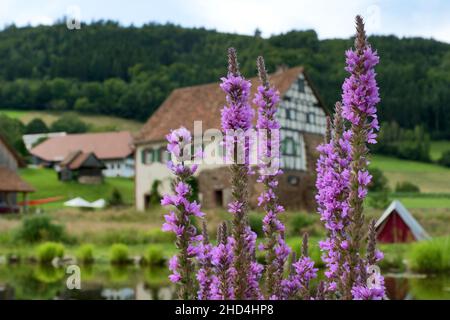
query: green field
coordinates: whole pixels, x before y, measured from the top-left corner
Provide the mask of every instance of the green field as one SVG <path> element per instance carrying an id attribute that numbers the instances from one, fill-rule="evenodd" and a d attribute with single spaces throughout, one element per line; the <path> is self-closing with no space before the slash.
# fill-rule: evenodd
<path id="1" fill-rule="evenodd" d="M 44 205 L 47 208 L 54 208 L 61 207 L 63 202 L 75 197 L 82 197 L 89 201 L 93 201 L 103 197 L 106 201 L 110 196 L 115 187 L 120 191 L 125 202 L 131 205 L 134 201 L 134 183 L 133 179 L 119 178 L 105 178 L 105 182 L 100 185 L 90 185 L 80 184 L 76 182 L 63 182 L 58 180 L 56 172 L 51 169 L 38 169 L 28 168 L 20 170 L 20 174 L 23 179 L 31 184 L 37 191 L 30 194 L 30 200 L 61 196 L 65 198 L 60 201 Z"/>
<path id="2" fill-rule="evenodd" d="M 431 160 L 436 161 L 440 159 L 443 153 L 450 150 L 450 141 L 446 140 L 442 140 L 440 141 L 432 141 L 430 147 L 430 154 Z"/>
<path id="3" fill-rule="evenodd" d="M 400 159 L 384 156 L 375 155 L 372 159 L 371 167 L 375 167 L 381 169 L 389 180 L 389 184 L 392 189 L 394 189 L 397 182 L 408 181 L 420 186 L 421 192 L 430 193 L 450 193 L 450 168 L 446 168 L 438 165 Z"/>
<path id="4" fill-rule="evenodd" d="M 389 198 L 399 200 L 408 208 L 430 209 L 435 208 L 450 208 L 450 169 L 439 165 L 399 159 L 385 156 L 375 155 L 372 159 L 370 166 L 381 169 L 387 178 L 391 190 L 395 190 L 395 187 L 398 182 L 403 182 L 408 181 L 420 187 L 421 194 L 409 194 L 405 195 L 399 194 L 391 194 Z M 441 152 L 445 143 L 439 143 Z M 435 146 L 435 152 L 439 149 Z"/>
<path id="5" fill-rule="evenodd" d="M 91 131 L 118 131 L 125 130 L 127 131 L 136 132 L 140 130 L 143 124 L 136 121 L 112 116 L 98 115 L 84 115 L 73 112 L 84 122 L 91 126 Z M 49 125 L 60 117 L 63 113 L 44 111 L 31 111 L 9 110 L 0 110 L 0 112 L 12 118 L 19 119 L 25 124 L 35 118 L 40 118 L 48 125 Z"/>

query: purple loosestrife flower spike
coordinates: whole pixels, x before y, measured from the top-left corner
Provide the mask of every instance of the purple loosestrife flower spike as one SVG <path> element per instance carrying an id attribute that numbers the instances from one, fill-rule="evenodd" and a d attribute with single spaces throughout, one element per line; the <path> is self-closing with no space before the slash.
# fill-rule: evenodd
<path id="1" fill-rule="evenodd" d="M 233 237 L 234 267 L 236 275 L 233 279 L 234 295 L 236 299 L 245 299 L 248 285 L 247 281 L 251 270 L 251 266 L 249 253 L 245 250 L 246 244 L 246 237 L 248 202 L 248 179 L 247 175 L 249 171 L 248 154 L 250 149 L 248 144 L 245 140 L 226 134 L 226 139 L 225 143 L 228 154 L 230 149 L 233 150 L 232 163 L 230 167 L 231 173 L 231 189 L 233 201 L 229 205 L 229 212 L 233 214 Z M 250 82 L 241 76 L 239 72 L 236 52 L 232 47 L 228 51 L 228 60 L 229 64 L 227 77 L 222 78 L 222 83 L 220 86 L 226 94 L 227 105 L 222 108 L 222 128 L 225 133 L 231 131 L 245 131 L 251 127 L 254 113 L 249 103 L 250 88 L 251 86 Z M 244 156 L 246 160 L 242 164 L 238 160 L 238 150 L 244 150 Z"/>
<path id="2" fill-rule="evenodd" d="M 317 289 L 315 300 L 325 300 L 325 283 L 324 281 L 320 281 L 318 286 Z"/>
<path id="3" fill-rule="evenodd" d="M 234 293 L 233 286 L 234 278 L 236 275 L 236 271 L 233 266 L 233 257 L 234 239 L 227 236 L 227 225 L 224 221 L 219 227 L 218 233 L 217 246 L 213 248 L 213 258 L 212 263 L 214 268 L 214 272 L 217 277 L 217 281 L 213 284 L 217 287 L 215 289 L 214 287 L 215 299 L 224 300 L 229 300 L 234 299 Z"/>
<path id="4" fill-rule="evenodd" d="M 351 75 L 344 80 L 342 97 L 343 103 L 342 116 L 351 123 L 351 136 L 350 140 L 351 146 L 350 186 L 351 190 L 349 198 L 349 214 L 351 218 L 351 224 L 350 231 L 351 239 L 349 247 L 350 255 L 350 271 L 344 296 L 348 299 L 352 297 L 351 290 L 360 276 L 358 271 L 361 267 L 361 258 L 359 254 L 361 243 L 364 220 L 363 209 L 363 201 L 367 194 L 367 186 L 370 181 L 371 177 L 367 170 L 368 162 L 368 150 L 367 143 L 376 143 L 376 132 L 379 128 L 375 105 L 380 101 L 379 97 L 374 68 L 379 61 L 378 55 L 367 42 L 362 17 L 356 16 L 356 31 L 355 50 L 347 50 L 346 55 L 346 69 Z"/>
<path id="5" fill-rule="evenodd" d="M 372 219 L 369 225 L 368 234 L 368 242 L 366 255 L 367 263 L 371 265 L 374 265 L 377 261 L 377 257 L 376 259 L 377 254 L 376 249 L 376 232 L 375 225 L 376 223 L 374 219 Z"/>
<path id="6" fill-rule="evenodd" d="M 169 276 L 171 281 L 177 284 L 178 288 L 178 297 L 181 299 L 193 299 L 195 296 L 194 287 L 194 259 L 198 250 L 197 246 L 202 237 L 201 235 L 197 235 L 197 230 L 191 223 L 191 217 L 201 217 L 205 214 L 200 211 L 200 205 L 195 201 L 191 202 L 188 200 L 192 192 L 191 187 L 187 184 L 187 180 L 194 174 L 195 168 L 186 166 L 181 159 L 184 148 L 190 142 L 191 136 L 189 132 L 184 127 L 171 132 L 167 137 L 168 143 L 168 150 L 180 163 L 167 162 L 169 169 L 174 173 L 176 177 L 173 184 L 173 195 L 166 194 L 161 201 L 162 206 L 170 206 L 175 209 L 165 216 L 165 222 L 162 227 L 162 231 L 170 231 L 175 233 L 176 237 L 176 245 L 179 252 L 170 260 L 169 267 L 173 274 Z"/>
<path id="7" fill-rule="evenodd" d="M 350 189 L 350 182 L 349 184 L 350 172 L 349 167 L 351 162 L 350 151 L 351 150 L 349 140 L 352 132 L 345 130 L 344 120 L 342 117 L 342 106 L 338 101 L 335 105 L 335 109 L 333 125 L 333 134 L 330 133 L 326 135 L 332 140 L 327 141 L 318 147 L 320 156 L 317 162 L 317 174 L 316 187 L 318 191 L 316 198 L 319 213 L 327 231 L 328 236 L 326 240 L 319 243 L 320 247 L 323 252 L 322 259 L 326 265 L 325 276 L 326 276 L 325 287 L 328 297 L 337 292 L 341 293 L 345 284 L 344 279 L 348 278 L 348 255 L 347 251 L 349 242 L 348 227 L 350 223 L 348 213 L 349 208 L 348 204 L 348 200 Z"/>
<path id="8" fill-rule="evenodd" d="M 286 280 L 282 280 L 282 289 L 283 287 L 282 299 L 294 299 L 298 298 L 305 299 L 309 299 L 309 284 L 311 280 L 317 277 L 317 273 L 318 269 L 314 267 L 314 262 L 308 257 L 302 255 L 293 265 L 294 273 L 290 275 Z"/>
<path id="9" fill-rule="evenodd" d="M 217 298 L 217 290 L 218 286 L 217 284 L 218 280 L 216 275 L 214 274 L 212 261 L 214 256 L 213 247 L 210 243 L 208 235 L 206 222 L 207 221 L 203 220 L 202 237 L 203 235 L 202 243 L 199 247 L 197 256 L 197 260 L 199 265 L 199 269 L 196 276 L 199 284 L 198 297 L 199 300 L 208 300 Z"/>
<path id="10" fill-rule="evenodd" d="M 360 278 L 357 284 L 353 286 L 351 291 L 352 293 L 353 299 L 360 300 L 380 300 L 386 297 L 384 282 L 384 277 L 379 273 L 379 269 L 376 265 L 383 257 L 382 253 L 376 249 L 376 237 L 375 220 L 372 220 L 369 225 L 367 249 L 366 254 L 366 260 L 361 263 L 361 267 Z"/>
<path id="11" fill-rule="evenodd" d="M 263 229 L 265 236 L 265 241 L 262 246 L 266 253 L 265 256 L 266 264 L 265 277 L 266 293 L 268 297 L 275 298 L 281 298 L 281 283 L 284 271 L 284 266 L 289 255 L 290 251 L 286 244 L 283 236 L 285 227 L 278 217 L 278 214 L 282 213 L 284 209 L 278 202 L 275 190 L 278 183 L 277 176 L 282 172 L 277 168 L 274 173 L 269 170 L 273 164 L 272 161 L 279 161 L 279 142 L 272 146 L 272 135 L 281 127 L 275 117 L 279 100 L 279 92 L 270 86 L 266 69 L 263 57 L 258 57 L 257 62 L 258 73 L 261 84 L 258 88 L 253 101 L 258 108 L 258 114 L 257 127 L 261 132 L 265 131 L 266 133 L 262 140 L 264 147 L 262 153 L 258 153 L 259 160 L 263 158 L 270 161 L 259 161 L 260 176 L 258 181 L 263 183 L 264 189 L 258 199 L 259 205 L 263 207 L 266 214 L 263 220 Z M 280 137 L 277 133 L 274 137 Z"/>
<path id="12" fill-rule="evenodd" d="M 312 279 L 317 277 L 317 273 L 318 269 L 314 267 L 314 263 L 311 258 L 307 256 L 308 250 L 308 236 L 305 232 L 302 243 L 302 255 L 297 261 L 293 260 L 290 273 L 287 279 L 283 280 L 281 284 L 282 290 L 281 299 L 294 299 L 298 298 L 305 299 L 310 299 L 309 292 L 309 284 Z M 291 256 L 295 259 L 295 253 Z"/>

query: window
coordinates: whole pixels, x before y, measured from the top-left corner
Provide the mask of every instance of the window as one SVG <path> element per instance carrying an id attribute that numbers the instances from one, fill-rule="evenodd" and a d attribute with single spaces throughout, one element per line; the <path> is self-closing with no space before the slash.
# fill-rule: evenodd
<path id="1" fill-rule="evenodd" d="M 309 112 L 308 114 L 307 112 L 306 118 L 306 122 L 309 124 L 314 124 L 315 122 L 315 114 L 311 112 Z"/>
<path id="2" fill-rule="evenodd" d="M 296 155 L 296 147 L 294 139 L 291 137 L 286 137 L 282 142 L 282 154 L 285 155 Z"/>
<path id="3" fill-rule="evenodd" d="M 163 147 L 162 147 L 158 150 L 160 150 L 160 161 L 163 163 L 167 163 L 169 160 L 169 156 L 170 156 L 168 151 Z"/>
<path id="4" fill-rule="evenodd" d="M 214 195 L 215 203 L 216 207 L 223 207 L 223 191 L 221 190 L 215 190 Z"/>
<path id="5" fill-rule="evenodd" d="M 149 164 L 155 161 L 155 159 L 154 150 L 149 148 L 147 149 L 142 150 L 141 154 L 141 158 L 142 164 Z M 114 168 L 114 165 L 111 166 Z"/>
<path id="6" fill-rule="evenodd" d="M 305 90 L 305 84 L 304 79 L 299 79 L 297 80 L 298 90 L 299 92 L 303 92 L 304 94 Z"/>
<path id="7" fill-rule="evenodd" d="M 299 180 L 300 180 L 297 176 L 293 176 L 291 175 L 287 177 L 288 183 L 289 184 L 294 186 L 299 185 Z"/>
<path id="8" fill-rule="evenodd" d="M 291 120 L 295 119 L 296 114 L 295 110 L 291 109 L 286 109 L 286 119 L 290 119 Z"/>

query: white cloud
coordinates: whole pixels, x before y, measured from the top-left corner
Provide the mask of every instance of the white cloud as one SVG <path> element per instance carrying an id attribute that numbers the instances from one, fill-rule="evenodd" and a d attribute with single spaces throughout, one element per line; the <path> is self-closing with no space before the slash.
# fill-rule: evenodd
<path id="1" fill-rule="evenodd" d="M 268 36 L 275 33 L 285 32 L 294 29 L 302 29 L 311 28 L 316 30 L 321 38 L 346 37 L 354 33 L 354 18 L 356 14 L 366 15 L 368 9 L 374 1 L 348 0 L 343 6 L 341 1 L 297 0 L 245 0 L 230 0 L 226 1 L 212 0 L 205 1 L 201 0 L 192 0 L 184 7 L 191 15 L 196 16 L 199 25 L 204 24 L 222 31 L 237 32 L 251 34 L 258 27 L 263 31 L 263 35 Z"/>
<path id="2" fill-rule="evenodd" d="M 53 24 L 54 20 L 54 19 L 48 16 L 44 15 L 20 15 L 15 21 L 16 24 L 20 26 L 25 25 L 37 26 L 40 25 L 49 25 Z"/>
<path id="3" fill-rule="evenodd" d="M 234 32 L 242 34 L 252 34 L 256 28 L 262 29 L 264 37 L 294 29 L 315 29 L 321 39 L 328 38 L 345 38 L 354 35 L 354 18 L 357 13 L 365 16 L 368 34 L 394 34 L 400 36 L 415 36 L 432 37 L 439 40 L 450 42 L 449 22 L 450 18 L 450 2 L 446 0 L 349 0 L 342 1 L 332 0 L 168 0 L 134 0 L 126 3 L 118 0 L 48 0 L 35 1 L 15 0 L 0 0 L 0 27 L 8 23 L 14 22 L 19 25 L 32 24 L 48 24 L 66 14 L 67 7 L 71 5 L 80 5 L 83 21 L 90 21 L 94 19 L 114 19 L 126 24 L 133 24 L 137 26 L 150 21 L 164 22 L 172 22 L 189 27 L 193 26 L 211 28 L 226 32 Z"/>

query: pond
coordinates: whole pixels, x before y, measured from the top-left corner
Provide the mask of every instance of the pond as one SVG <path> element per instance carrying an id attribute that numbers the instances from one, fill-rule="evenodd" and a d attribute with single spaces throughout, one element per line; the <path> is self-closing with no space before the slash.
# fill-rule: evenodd
<path id="1" fill-rule="evenodd" d="M 166 268 L 151 269 L 134 266 L 125 266 L 121 267 L 98 264 L 81 267 L 81 289 L 68 289 L 66 283 L 67 279 L 70 275 L 66 273 L 66 268 L 55 268 L 51 266 L 29 265 L 0 265 L 0 300 L 9 299 L 83 299 L 87 300 L 100 299 L 135 299 L 140 300 L 163 299 L 174 299 L 174 288 L 167 278 L 168 272 Z M 399 274 L 386 274 L 386 284 L 389 299 L 450 299 L 450 275 L 432 276 L 403 275 Z"/>

